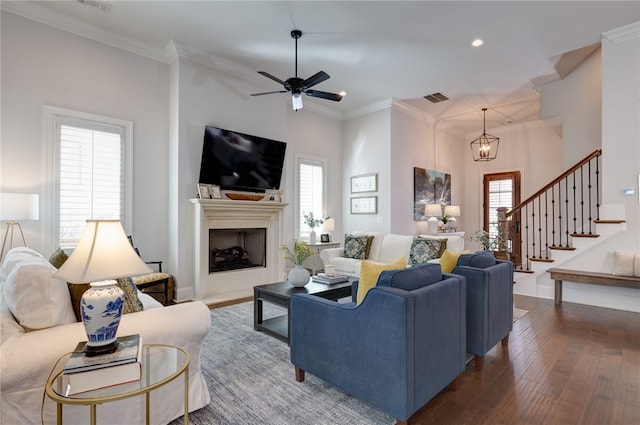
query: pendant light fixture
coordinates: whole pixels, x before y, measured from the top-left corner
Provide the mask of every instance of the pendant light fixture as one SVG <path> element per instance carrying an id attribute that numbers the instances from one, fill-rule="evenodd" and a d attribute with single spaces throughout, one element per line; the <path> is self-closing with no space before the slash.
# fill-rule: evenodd
<path id="1" fill-rule="evenodd" d="M 490 161 L 496 158 L 500 139 L 492 135 L 486 133 L 486 112 L 487 108 L 482 108 L 483 114 L 483 134 L 473 140 L 470 144 L 474 161 Z"/>

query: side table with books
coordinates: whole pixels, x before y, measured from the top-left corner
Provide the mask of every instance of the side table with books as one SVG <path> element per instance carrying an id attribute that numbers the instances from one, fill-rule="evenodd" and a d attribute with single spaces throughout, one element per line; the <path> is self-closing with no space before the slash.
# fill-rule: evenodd
<path id="1" fill-rule="evenodd" d="M 181 375 L 184 375 L 184 425 L 188 424 L 188 399 L 190 354 L 185 350 L 178 346 L 155 344 L 144 344 L 138 335 L 123 337 L 127 342 L 121 351 L 127 354 L 113 353 L 110 366 L 104 366 L 110 362 L 103 359 L 95 359 L 100 356 L 81 359 L 77 352 L 83 350 L 83 344 L 79 344 L 75 351 L 69 354 L 64 368 L 52 373 L 45 388 L 47 396 L 57 403 L 57 424 L 63 425 L 63 405 L 87 405 L 90 410 L 90 425 L 96 425 L 96 405 L 132 397 L 141 394 L 146 394 L 146 424 L 150 422 L 150 392 L 169 383 Z M 112 375 L 119 377 L 113 380 Z M 132 358 L 132 350 L 136 353 Z"/>

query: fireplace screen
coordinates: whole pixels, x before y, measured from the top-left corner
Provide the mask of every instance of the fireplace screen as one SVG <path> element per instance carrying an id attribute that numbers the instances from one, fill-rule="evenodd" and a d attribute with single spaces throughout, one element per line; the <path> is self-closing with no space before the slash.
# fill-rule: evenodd
<path id="1" fill-rule="evenodd" d="M 209 229 L 209 272 L 212 273 L 216 272 L 266 266 L 266 228 L 238 228 L 234 229 Z"/>

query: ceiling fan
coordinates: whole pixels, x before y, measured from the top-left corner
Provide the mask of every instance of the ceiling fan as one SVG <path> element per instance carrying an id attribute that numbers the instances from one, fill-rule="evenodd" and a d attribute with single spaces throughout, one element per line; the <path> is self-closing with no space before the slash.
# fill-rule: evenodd
<path id="1" fill-rule="evenodd" d="M 312 76 L 304 80 L 298 77 L 297 50 L 297 41 L 302 35 L 301 30 L 291 30 L 291 36 L 295 41 L 295 76 L 283 81 L 276 77 L 264 71 L 258 71 L 258 73 L 283 85 L 284 90 L 273 91 L 260 93 L 251 94 L 251 96 L 257 96 L 271 94 L 292 92 L 292 102 L 294 111 L 303 108 L 301 94 L 304 93 L 309 96 L 335 101 L 339 102 L 343 98 L 343 94 L 337 94 L 315 90 L 311 90 L 310 88 L 330 78 L 328 74 L 323 71 L 320 71 Z"/>

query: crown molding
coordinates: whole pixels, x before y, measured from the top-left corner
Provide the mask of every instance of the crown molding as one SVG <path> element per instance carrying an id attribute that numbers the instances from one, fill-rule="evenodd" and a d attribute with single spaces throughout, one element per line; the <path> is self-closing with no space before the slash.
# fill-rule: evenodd
<path id="1" fill-rule="evenodd" d="M 604 32 L 602 35 L 603 38 L 611 42 L 619 42 L 624 41 L 631 38 L 640 37 L 640 21 L 638 21 L 628 25 L 608 31 Z"/>
<path id="2" fill-rule="evenodd" d="M 162 49 L 128 39 L 109 32 L 103 31 L 92 25 L 77 20 L 59 12 L 45 8 L 31 2 L 18 1 L 4 2 L 0 2 L 2 10 L 39 23 L 76 35 L 95 41 L 154 60 L 162 62 L 166 62 Z"/>

